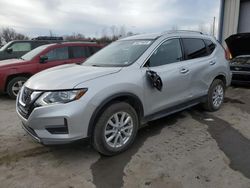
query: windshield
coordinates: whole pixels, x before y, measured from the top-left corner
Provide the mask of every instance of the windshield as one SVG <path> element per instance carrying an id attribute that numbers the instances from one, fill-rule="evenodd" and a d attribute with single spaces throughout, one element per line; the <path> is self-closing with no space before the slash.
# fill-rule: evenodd
<path id="1" fill-rule="evenodd" d="M 135 62 L 145 51 L 151 44 L 153 40 L 123 40 L 125 41 L 120 41 L 114 42 L 109 45 L 92 56 L 86 61 L 82 64 L 84 65 L 91 66 L 108 66 L 113 67 L 111 66 L 116 66 L 120 67 L 127 66 Z"/>
<path id="2" fill-rule="evenodd" d="M 31 60 L 37 55 L 49 46 L 50 45 L 44 45 L 39 47 L 38 47 L 33 50 L 32 50 L 21 57 L 21 59 L 29 61 Z"/>

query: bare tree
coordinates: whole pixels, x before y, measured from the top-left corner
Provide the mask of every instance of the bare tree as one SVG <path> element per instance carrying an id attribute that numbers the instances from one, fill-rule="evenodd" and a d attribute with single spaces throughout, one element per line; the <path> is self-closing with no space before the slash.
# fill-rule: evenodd
<path id="1" fill-rule="evenodd" d="M 127 35 L 125 36 L 131 36 L 136 35 L 131 31 L 127 32 Z"/>
<path id="2" fill-rule="evenodd" d="M 113 24 L 110 28 L 111 33 L 112 37 L 118 36 L 117 35 L 117 27 L 114 25 Z"/>
<path id="3" fill-rule="evenodd" d="M 1 35 L 0 39 L 1 37 L 3 41 L 8 42 L 14 40 L 25 40 L 29 39 L 28 37 L 20 33 L 17 33 L 14 29 L 10 28 L 3 28 L 1 32 Z"/>
<path id="4" fill-rule="evenodd" d="M 107 28 L 105 26 L 102 30 L 102 36 L 100 37 L 107 37 Z"/>
<path id="5" fill-rule="evenodd" d="M 124 25 L 120 27 L 119 33 L 119 37 L 123 37 L 126 36 L 126 27 Z"/>
<path id="6" fill-rule="evenodd" d="M 54 35 L 52 31 L 53 30 L 49 30 L 49 36 L 51 37 L 55 36 Z"/>
<path id="7" fill-rule="evenodd" d="M 65 36 L 65 39 L 68 40 L 86 40 L 85 36 L 83 34 L 79 33 L 73 33 L 70 35 Z"/>

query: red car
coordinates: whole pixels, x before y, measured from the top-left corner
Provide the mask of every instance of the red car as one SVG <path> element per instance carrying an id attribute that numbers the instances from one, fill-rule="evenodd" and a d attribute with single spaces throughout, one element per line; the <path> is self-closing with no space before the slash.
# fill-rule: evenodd
<path id="1" fill-rule="evenodd" d="M 22 86 L 26 81 L 30 77 L 38 72 L 48 68 L 64 64 L 78 63 L 82 63 L 87 58 L 102 48 L 102 46 L 94 43 L 78 42 L 63 42 L 61 43 L 57 43 L 45 45 L 38 47 L 24 55 L 19 59 L 14 59 L 4 60 L 0 62 L 0 92 L 6 93 L 12 98 L 16 98 L 17 95 Z"/>

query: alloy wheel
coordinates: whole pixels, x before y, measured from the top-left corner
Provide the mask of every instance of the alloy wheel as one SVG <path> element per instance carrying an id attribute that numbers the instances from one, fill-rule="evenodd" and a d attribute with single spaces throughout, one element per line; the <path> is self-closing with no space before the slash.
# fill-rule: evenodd
<path id="1" fill-rule="evenodd" d="M 123 146 L 128 142 L 131 137 L 133 130 L 133 121 L 131 115 L 126 112 L 117 112 L 110 117 L 105 126 L 104 137 L 105 135 L 105 140 L 108 145 L 113 148 L 119 148 Z"/>
<path id="2" fill-rule="evenodd" d="M 214 107 L 217 108 L 219 108 L 221 105 L 224 99 L 224 90 L 222 85 L 217 85 L 214 89 L 212 97 Z"/>

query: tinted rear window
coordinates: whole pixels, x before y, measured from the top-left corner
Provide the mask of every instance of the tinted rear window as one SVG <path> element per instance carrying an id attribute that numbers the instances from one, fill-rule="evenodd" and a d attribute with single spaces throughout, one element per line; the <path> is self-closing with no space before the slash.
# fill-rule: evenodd
<path id="1" fill-rule="evenodd" d="M 185 54 L 187 59 L 191 59 L 203 57 L 208 55 L 205 43 L 204 42 L 202 39 L 189 38 L 186 38 L 182 39 L 185 52 Z"/>

